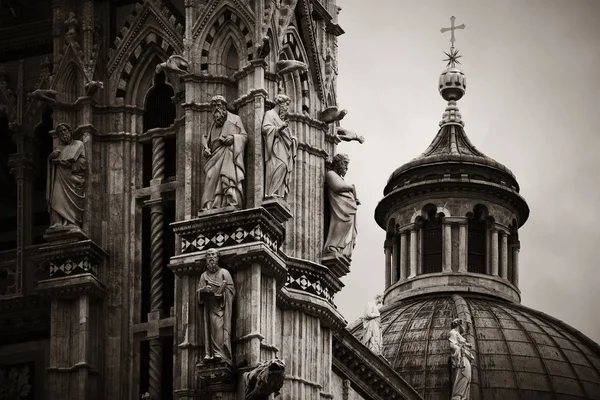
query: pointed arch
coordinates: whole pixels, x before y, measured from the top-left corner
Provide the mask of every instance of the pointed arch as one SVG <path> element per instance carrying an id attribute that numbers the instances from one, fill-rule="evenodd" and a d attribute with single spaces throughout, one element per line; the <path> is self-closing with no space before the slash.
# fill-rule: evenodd
<path id="1" fill-rule="evenodd" d="M 291 26 L 290 25 L 283 41 L 281 49 L 279 53 L 279 59 L 287 59 L 300 61 L 310 66 L 307 54 L 299 34 L 295 27 Z M 298 97 L 298 103 L 296 106 L 296 112 L 302 112 L 311 113 L 311 96 L 310 91 L 312 84 L 309 71 L 304 72 L 294 72 L 293 74 L 298 76 L 300 94 Z M 282 54 L 285 54 L 285 58 L 281 58 Z"/>
<path id="2" fill-rule="evenodd" d="M 229 36 L 236 42 L 236 47 L 238 51 L 239 60 L 242 65 L 253 59 L 253 31 L 249 28 L 251 25 L 234 9 L 228 5 L 224 5 L 219 11 L 215 12 L 213 17 L 205 26 L 211 28 L 204 28 L 204 32 L 195 40 L 192 53 L 194 56 L 194 63 L 199 64 L 200 68 L 200 73 L 205 73 L 215 74 L 213 65 L 217 62 L 219 56 L 223 50 L 222 46 L 224 42 L 223 38 Z"/>
<path id="3" fill-rule="evenodd" d="M 129 83 L 122 90 L 122 97 L 125 104 L 138 106 L 143 108 L 149 91 L 155 82 L 155 74 L 157 65 L 167 60 L 169 56 L 162 48 L 155 44 L 151 44 L 145 48 L 144 53 L 140 55 L 138 62 L 131 72 L 128 78 Z"/>
<path id="4" fill-rule="evenodd" d="M 144 71 L 148 69 L 146 62 L 152 60 L 152 55 L 158 55 L 163 63 L 170 56 L 179 52 L 176 43 L 152 26 L 148 26 L 140 35 L 135 46 L 131 46 L 132 51 L 123 60 L 120 66 L 116 67 L 111 76 L 111 81 L 110 88 L 111 92 L 114 97 L 123 99 L 128 104 L 136 104 L 141 105 L 143 101 L 138 94 L 138 90 L 131 91 L 131 86 L 139 86 L 139 76 L 135 76 L 141 67 Z M 134 103 L 128 103 L 133 99 L 137 101 Z M 137 93 L 133 97 L 131 93 Z"/>

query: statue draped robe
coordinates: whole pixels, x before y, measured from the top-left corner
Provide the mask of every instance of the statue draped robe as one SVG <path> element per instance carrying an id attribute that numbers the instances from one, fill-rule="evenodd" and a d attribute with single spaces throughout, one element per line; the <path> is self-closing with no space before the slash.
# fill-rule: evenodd
<path id="1" fill-rule="evenodd" d="M 355 240 L 357 232 L 356 225 L 356 218 L 357 206 L 355 197 L 353 192 L 349 191 L 336 191 L 332 188 L 338 183 L 343 183 L 343 178 L 334 171 L 329 171 L 326 175 L 326 180 L 328 188 L 328 194 L 330 206 L 330 223 L 326 242 L 324 246 L 325 252 L 338 252 L 350 258 L 355 245 Z"/>
<path id="2" fill-rule="evenodd" d="M 470 388 L 472 375 L 471 364 L 473 357 L 466 347 L 467 340 L 457 331 L 453 329 L 449 333 L 448 338 L 450 342 L 452 371 L 451 378 L 451 383 L 452 387 L 451 394 L 451 400 L 470 400 Z"/>
<path id="3" fill-rule="evenodd" d="M 377 355 L 381 355 L 383 348 L 383 344 L 379 309 L 375 303 L 376 302 L 369 302 L 366 307 L 362 321 L 363 327 L 363 337 L 362 342 L 372 351 Z"/>
<path id="4" fill-rule="evenodd" d="M 205 329 L 209 337 L 204 340 L 206 347 L 205 354 L 212 357 L 219 357 L 224 360 L 230 362 L 232 361 L 232 351 L 230 338 L 232 321 L 232 307 L 235 290 L 231 274 L 225 269 L 221 268 L 213 274 L 206 270 L 200 277 L 200 289 L 208 285 L 213 287 L 215 293 L 207 293 L 197 292 L 198 298 L 198 303 L 204 308 L 205 324 L 208 324 L 208 329 Z"/>
<path id="5" fill-rule="evenodd" d="M 294 166 L 297 150 L 297 139 L 291 135 L 287 128 L 282 131 L 278 130 L 285 123 L 274 109 L 266 112 L 263 120 L 262 129 L 265 145 L 265 197 L 273 197 L 275 196 L 285 198 L 289 190 L 289 184 Z"/>
<path id="6" fill-rule="evenodd" d="M 59 144 L 57 148 L 60 152 L 59 156 L 54 160 L 61 161 L 66 161 L 70 164 L 66 166 L 59 163 L 55 163 L 48 159 L 48 165 L 47 190 L 46 197 L 48 201 L 49 212 L 58 214 L 62 219 L 72 225 L 81 226 L 84 207 L 85 196 L 84 191 L 86 163 L 84 145 L 82 141 L 77 140 L 73 140 L 70 144 L 66 145 Z"/>
<path id="7" fill-rule="evenodd" d="M 211 154 L 204 166 L 205 178 L 205 183 L 201 201 L 202 209 L 220 208 L 232 205 L 241 208 L 243 203 L 243 181 L 245 176 L 244 159 L 244 154 L 247 138 L 247 134 L 239 116 L 227 112 L 227 118 L 222 127 L 217 127 L 213 121 L 206 138 Z M 225 146 L 218 137 L 229 137 L 233 135 L 233 143 Z"/>

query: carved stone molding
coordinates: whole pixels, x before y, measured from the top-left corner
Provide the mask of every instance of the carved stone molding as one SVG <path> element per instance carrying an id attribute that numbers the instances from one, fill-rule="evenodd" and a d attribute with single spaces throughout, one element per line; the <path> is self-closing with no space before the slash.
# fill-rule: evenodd
<path id="1" fill-rule="evenodd" d="M 345 329 L 346 323 L 343 317 L 335 308 L 331 303 L 320 297 L 299 290 L 284 288 L 277 293 L 277 303 L 279 307 L 301 310 L 303 313 L 317 317 L 324 325 L 337 330 Z"/>
<path id="2" fill-rule="evenodd" d="M 287 262 L 288 272 L 285 286 L 291 289 L 300 290 L 320 297 L 326 300 L 335 307 L 333 300 L 334 295 L 340 291 L 343 285 L 339 279 L 330 269 L 315 263 L 306 260 L 293 258 L 288 258 Z"/>
<path id="3" fill-rule="evenodd" d="M 235 369 L 230 364 L 223 362 L 219 363 L 211 363 L 207 364 L 201 363 L 197 363 L 196 367 L 198 376 L 206 385 L 206 391 L 210 393 L 226 391 L 236 391 Z"/>
<path id="4" fill-rule="evenodd" d="M 187 254 L 207 250 L 211 248 L 222 248 L 249 243 L 262 242 L 272 251 L 277 253 L 281 247 L 285 234 L 283 226 L 274 219 L 268 211 L 261 207 L 205 216 L 195 219 L 171 224 L 176 235 L 181 238 L 181 254 Z"/>

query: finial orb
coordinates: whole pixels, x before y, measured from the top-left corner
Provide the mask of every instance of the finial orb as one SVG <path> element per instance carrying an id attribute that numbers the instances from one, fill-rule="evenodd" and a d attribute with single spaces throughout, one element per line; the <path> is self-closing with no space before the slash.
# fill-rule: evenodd
<path id="1" fill-rule="evenodd" d="M 439 80 L 439 91 L 442 97 L 447 101 L 458 101 L 463 97 L 466 91 L 466 76 L 459 68 L 452 66 L 454 67 L 449 67 L 441 73 Z"/>

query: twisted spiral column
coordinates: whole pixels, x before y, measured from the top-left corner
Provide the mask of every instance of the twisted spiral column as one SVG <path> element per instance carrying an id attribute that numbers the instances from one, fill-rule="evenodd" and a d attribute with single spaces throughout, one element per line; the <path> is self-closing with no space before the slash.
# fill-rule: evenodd
<path id="1" fill-rule="evenodd" d="M 163 215 L 163 207 L 160 201 L 160 193 L 150 206 L 151 217 L 150 246 L 151 255 L 150 310 L 155 316 L 159 316 L 163 306 L 163 274 L 162 276 L 164 254 L 163 249 L 163 228 L 164 224 Z M 157 338 L 150 341 L 149 368 L 149 391 L 152 399 L 158 399 L 162 398 L 162 371 L 163 345 L 161 339 Z M 165 143 L 164 138 L 153 138 L 152 167 L 152 179 L 161 181 L 164 177 L 165 171 L 164 165 L 165 155 Z"/>

